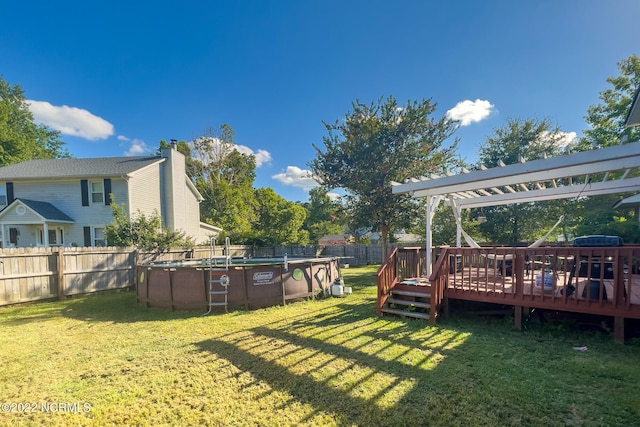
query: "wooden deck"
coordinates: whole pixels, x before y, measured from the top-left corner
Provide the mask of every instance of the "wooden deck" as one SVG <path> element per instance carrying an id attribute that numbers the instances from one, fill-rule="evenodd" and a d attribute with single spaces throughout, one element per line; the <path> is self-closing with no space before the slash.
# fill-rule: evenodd
<path id="1" fill-rule="evenodd" d="M 520 248 L 442 248 L 434 265 L 432 274 L 427 278 L 424 274 L 424 250 L 419 248 L 395 250 L 378 272 L 378 314 L 382 314 L 383 309 L 394 288 L 412 286 L 419 292 L 429 293 L 430 299 L 430 321 L 435 322 L 439 313 L 447 314 L 449 298 L 515 306 L 516 326 L 521 327 L 523 308 L 536 308 L 598 315 L 611 316 L 615 319 L 615 337 L 617 342 L 624 341 L 624 318 L 640 318 L 640 246 L 583 248 L 570 247 Z"/>

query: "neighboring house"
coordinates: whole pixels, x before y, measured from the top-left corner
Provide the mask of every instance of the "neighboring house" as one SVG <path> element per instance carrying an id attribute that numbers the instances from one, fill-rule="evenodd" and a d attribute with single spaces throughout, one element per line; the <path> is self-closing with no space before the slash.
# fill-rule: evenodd
<path id="1" fill-rule="evenodd" d="M 172 146 L 161 151 L 161 156 L 35 160 L 0 167 L 0 241 L 3 247 L 58 246 L 103 246 L 109 244 L 105 240 L 105 227 L 113 221 L 110 196 L 112 194 L 117 204 L 122 205 L 132 219 L 139 213 L 149 216 L 156 214 L 161 215 L 165 227 L 183 232 L 197 243 L 208 242 L 210 236 L 216 236 L 222 229 L 200 222 L 199 204 L 203 199 L 185 172 L 185 157 Z"/>
<path id="2" fill-rule="evenodd" d="M 394 233 L 394 238 L 396 242 L 401 243 L 412 243 L 419 242 L 424 239 L 420 235 L 411 233 L 407 233 L 403 230 L 401 230 Z"/>
<path id="3" fill-rule="evenodd" d="M 338 234 L 334 235 L 326 235 L 319 239 L 318 244 L 321 245 L 339 245 L 350 244 L 354 242 L 355 238 L 350 234 Z"/>

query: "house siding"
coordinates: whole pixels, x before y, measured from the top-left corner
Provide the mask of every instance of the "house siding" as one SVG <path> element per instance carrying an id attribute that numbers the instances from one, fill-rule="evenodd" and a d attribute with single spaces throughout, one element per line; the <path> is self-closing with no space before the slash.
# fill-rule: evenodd
<path id="1" fill-rule="evenodd" d="M 163 208 L 163 216 L 166 226 L 175 230 L 179 230 L 183 231 L 197 243 L 201 243 L 200 230 L 199 196 L 188 184 L 188 178 L 186 174 L 185 160 L 183 155 L 175 149 L 166 148 L 162 152 L 162 156 L 168 160 L 163 165 L 162 177 L 165 194 L 165 198 Z"/>
<path id="2" fill-rule="evenodd" d="M 113 196 L 113 202 L 122 206 L 130 218 L 135 218 L 138 213 L 161 216 L 165 226 L 173 230 L 182 231 L 197 242 L 202 242 L 199 207 L 200 195 L 186 175 L 184 156 L 175 149 L 164 149 L 161 158 L 146 158 L 123 161 L 116 158 L 108 158 L 114 172 L 112 176 L 99 176 L 94 170 L 101 165 L 98 159 L 87 159 L 87 163 L 77 159 L 72 163 L 47 163 L 47 169 L 59 174 L 69 172 L 56 178 L 40 177 L 42 169 L 33 169 L 34 174 L 28 176 L 21 174 L 21 169 L 1 168 L 0 174 L 4 173 L 1 186 L 13 181 L 14 198 L 48 202 L 72 219 L 74 223 L 58 223 L 49 220 L 49 230 L 57 232 L 49 244 L 84 246 L 94 235 L 95 227 L 103 228 L 113 222 L 113 213 L 109 203 L 109 191 Z M 8 244 L 9 229 L 17 229 L 19 233 L 18 247 L 40 245 L 40 235 L 44 241 L 42 219 L 38 217 L 26 220 L 24 215 L 17 219 L 12 212 L 5 211 L 1 220 L 0 236 L 4 231 L 4 243 Z M 92 186 L 92 182 L 100 182 L 104 193 L 101 202 L 94 201 L 90 190 L 100 188 Z M 128 162 L 142 162 L 140 167 L 118 173 L 117 168 Z M 64 168 L 70 165 L 74 167 L 70 172 Z M 16 174 L 22 177 L 13 178 Z"/>
<path id="3" fill-rule="evenodd" d="M 130 194 L 135 195 L 129 202 L 128 212 L 130 216 L 135 217 L 139 212 L 147 216 L 155 214 L 162 215 L 161 200 L 160 168 L 162 164 L 155 164 L 151 166 L 136 172 L 129 180 L 129 188 Z"/>
<path id="4" fill-rule="evenodd" d="M 18 224 L 29 224 L 35 221 L 41 221 L 40 217 L 29 210 L 26 210 L 25 214 L 20 215 L 13 210 L 13 211 L 4 216 L 5 220 L 17 225 Z"/>
<path id="5" fill-rule="evenodd" d="M 186 196 L 185 211 L 185 219 L 186 233 L 194 239 L 196 243 L 203 243 L 206 236 L 200 236 L 200 225 L 199 202 L 195 194 L 187 188 L 185 192 Z"/>
<path id="6" fill-rule="evenodd" d="M 91 203 L 87 206 L 82 206 L 81 179 L 64 180 L 30 181 L 26 182 L 14 181 L 14 194 L 16 198 L 46 201 L 52 204 L 74 220 L 74 224 L 64 224 L 65 237 L 64 242 L 68 245 L 74 243 L 80 246 L 84 244 L 83 226 L 93 226 L 102 227 L 113 222 L 112 208 L 103 203 Z M 36 232 L 37 226 L 18 226 L 21 236 L 20 245 L 37 245 Z M 126 199 L 126 182 L 121 178 L 112 178 L 112 191 L 117 201 Z M 4 222 L 13 222 L 16 214 L 11 214 L 4 218 Z M 39 221 L 41 218 L 33 218 Z M 23 215 L 22 221 L 26 220 Z M 16 220 L 16 224 L 21 221 Z"/>

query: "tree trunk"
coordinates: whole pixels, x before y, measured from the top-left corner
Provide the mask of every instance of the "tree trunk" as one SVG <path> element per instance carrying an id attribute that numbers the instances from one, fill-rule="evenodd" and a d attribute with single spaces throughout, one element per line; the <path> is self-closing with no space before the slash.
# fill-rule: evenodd
<path id="1" fill-rule="evenodd" d="M 389 230 L 389 226 L 387 225 L 383 225 L 380 230 L 381 234 L 382 244 L 382 258 L 381 263 L 384 263 L 386 261 L 388 254 L 388 244 Z"/>

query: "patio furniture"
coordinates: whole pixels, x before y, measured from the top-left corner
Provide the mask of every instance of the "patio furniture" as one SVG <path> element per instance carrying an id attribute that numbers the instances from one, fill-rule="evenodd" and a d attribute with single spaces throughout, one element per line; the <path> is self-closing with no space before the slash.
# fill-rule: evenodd
<path id="1" fill-rule="evenodd" d="M 578 279 L 575 285 L 572 283 L 574 278 L 587 278 L 588 282 L 584 284 L 580 297 L 586 299 L 600 299 L 600 291 L 602 288 L 602 299 L 606 302 L 608 295 L 603 280 L 608 279 L 614 279 L 614 265 L 612 261 L 603 257 L 593 257 L 590 259 L 583 257 L 575 257 L 566 288 L 568 297 L 575 293 L 578 286 Z M 573 243 L 573 247 L 619 247 L 624 245 L 622 237 L 617 236 L 595 235 L 577 237 Z"/>

